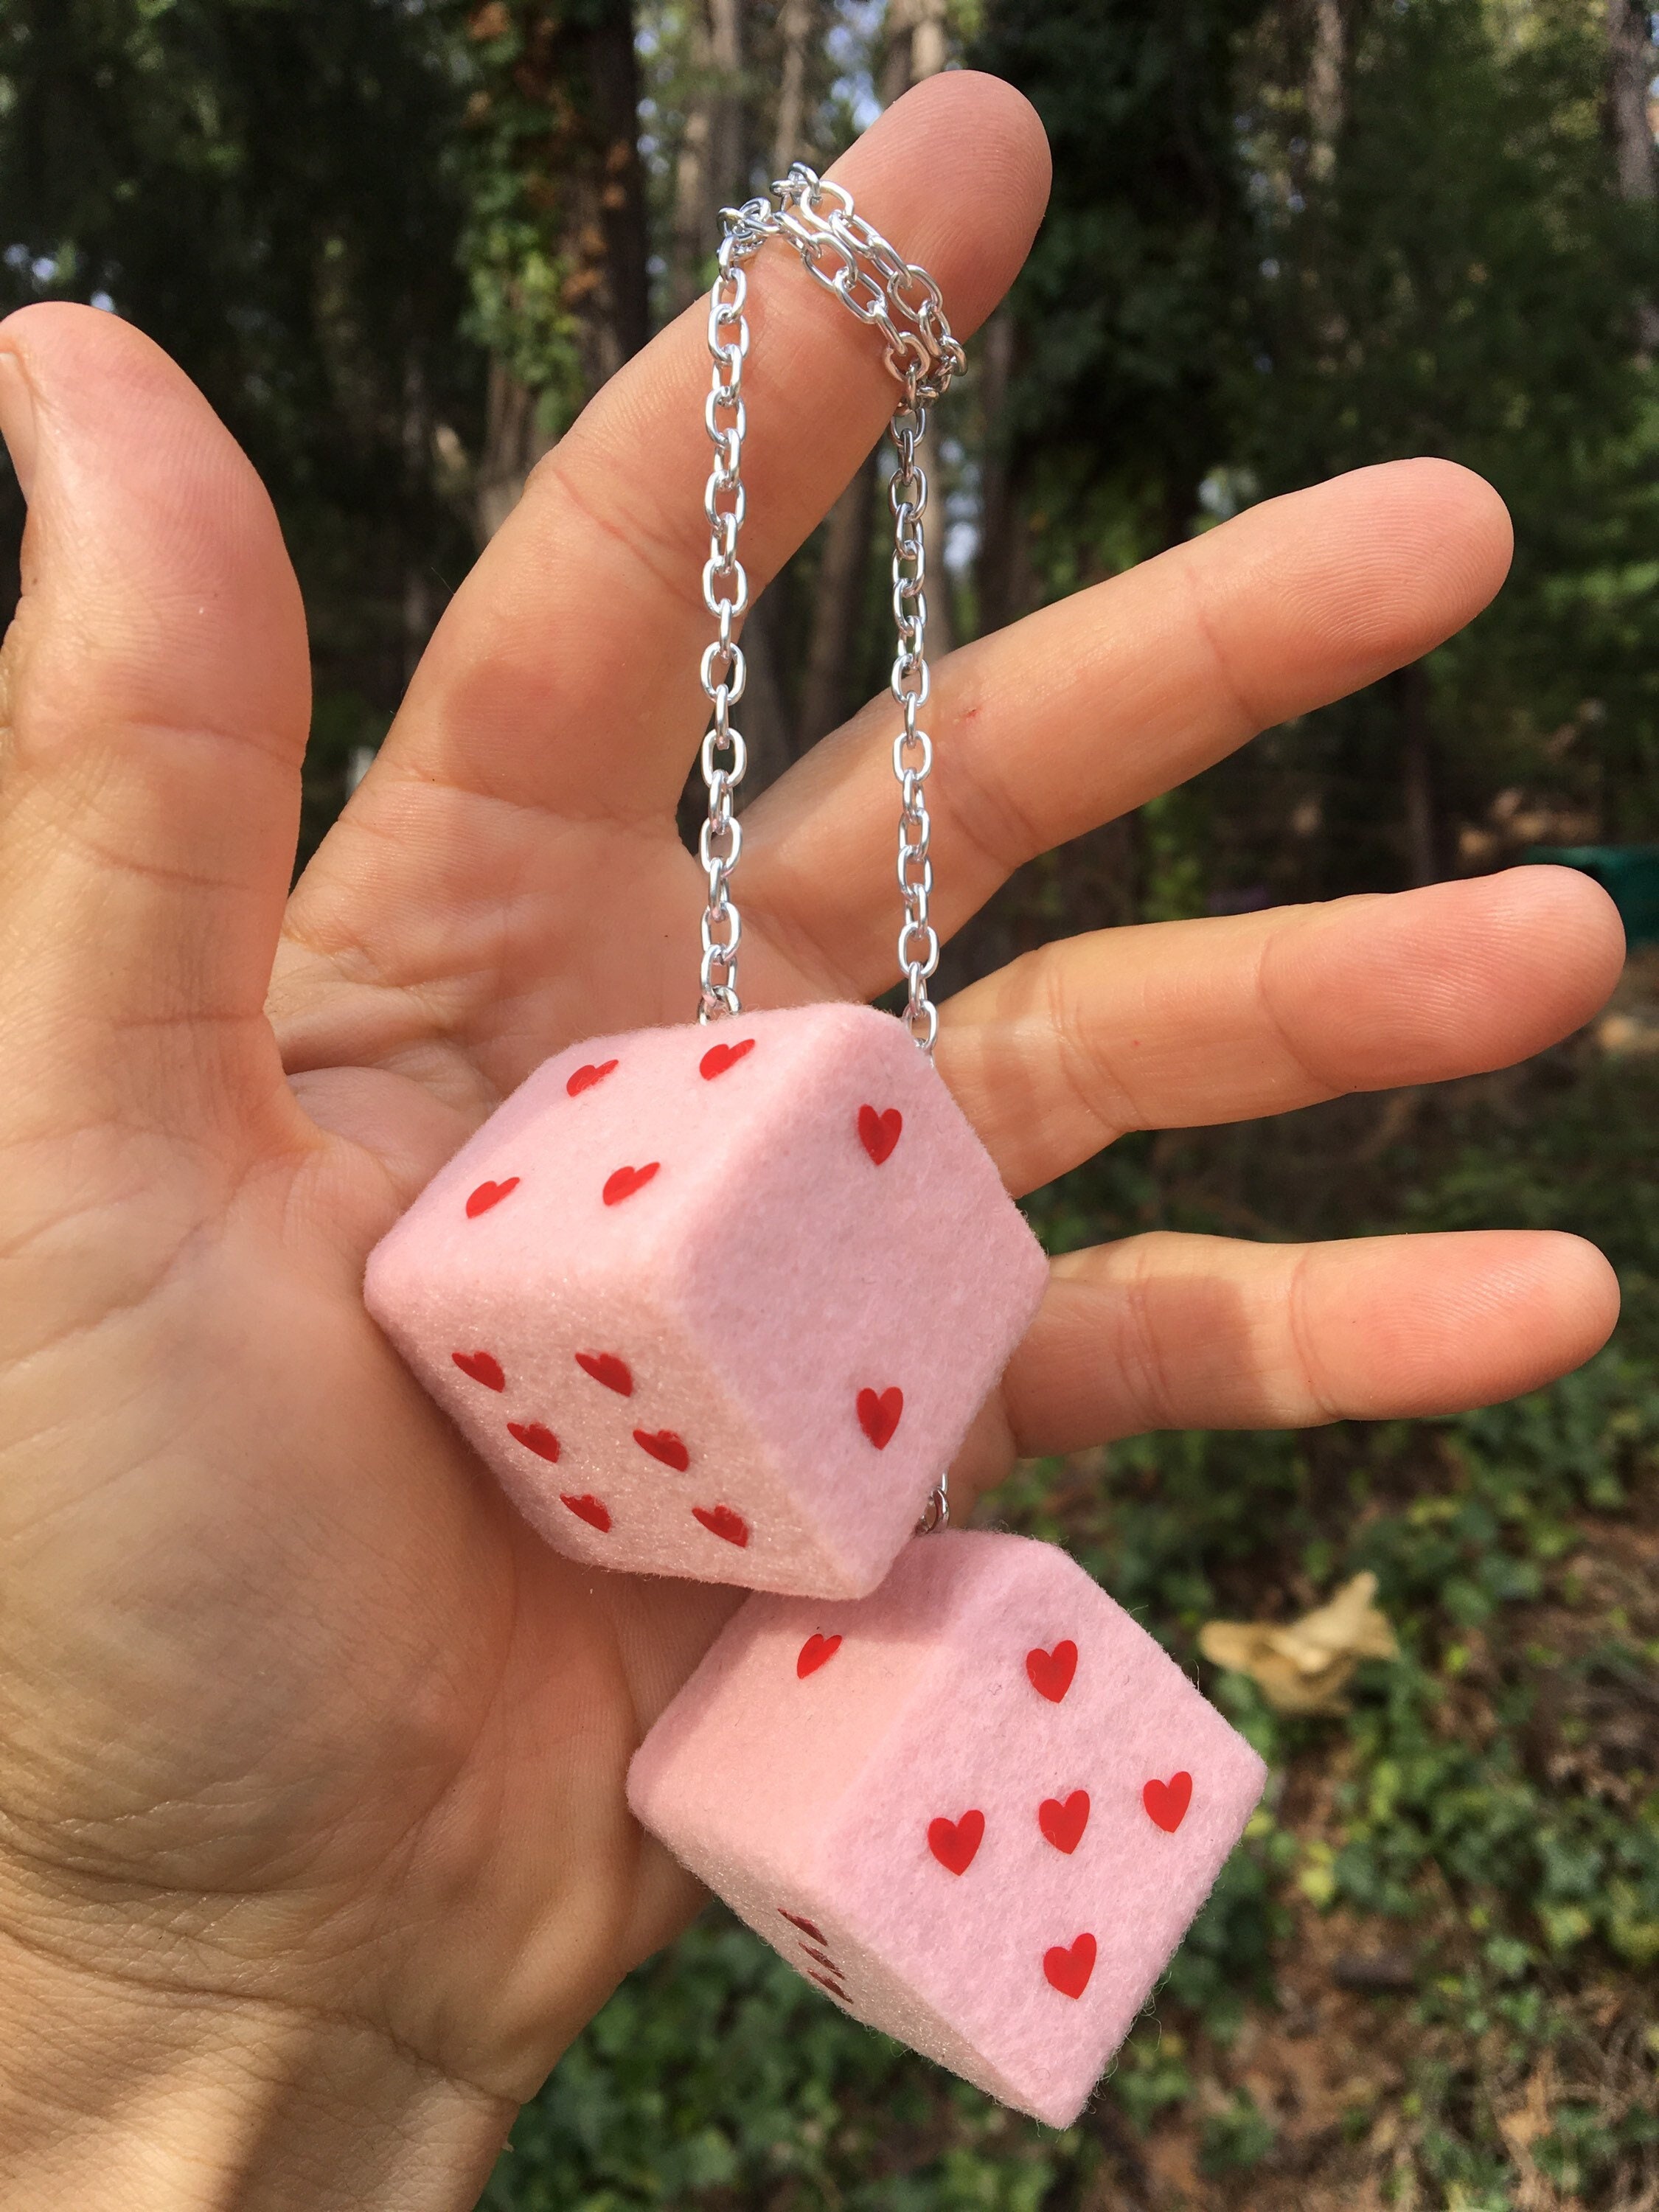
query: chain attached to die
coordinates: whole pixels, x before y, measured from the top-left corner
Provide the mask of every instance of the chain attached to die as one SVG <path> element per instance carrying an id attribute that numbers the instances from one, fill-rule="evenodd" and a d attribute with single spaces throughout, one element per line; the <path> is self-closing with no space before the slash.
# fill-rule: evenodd
<path id="1" fill-rule="evenodd" d="M 742 925 L 728 887 L 742 845 L 732 799 L 747 767 L 747 750 L 729 714 L 744 690 L 745 659 L 732 630 L 749 605 L 747 577 L 737 554 L 745 503 L 740 467 L 746 427 L 741 376 L 749 346 L 744 264 L 774 235 L 788 240 L 812 276 L 883 337 L 884 364 L 904 390 L 888 430 L 898 459 L 889 492 L 894 522 L 892 604 L 898 641 L 890 687 L 904 720 L 892 754 L 901 792 L 897 875 L 905 914 L 896 947 L 907 988 L 906 1022 L 919 1048 L 932 1052 L 939 1018 L 927 989 L 940 953 L 929 912 L 933 882 L 925 785 L 933 759 L 931 741 L 916 718 L 928 695 L 925 531 L 927 481 L 918 459 L 929 406 L 943 398 L 966 357 L 950 330 L 937 284 L 923 268 L 909 264 L 855 211 L 850 194 L 797 162 L 772 193 L 722 211 L 723 236 L 708 312 L 708 349 L 714 367 L 704 418 L 715 457 L 704 495 L 711 536 L 702 594 L 718 632 L 702 658 L 702 681 L 713 715 L 701 757 L 709 803 L 698 847 L 708 887 L 702 933 L 700 1021 L 740 1011 L 736 974 Z"/>

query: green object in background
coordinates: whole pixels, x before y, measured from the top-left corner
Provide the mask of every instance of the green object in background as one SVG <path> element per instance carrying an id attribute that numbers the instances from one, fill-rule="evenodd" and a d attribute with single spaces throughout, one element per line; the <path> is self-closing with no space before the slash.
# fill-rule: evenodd
<path id="1" fill-rule="evenodd" d="M 1659 941 L 1659 844 L 1626 847 L 1590 846 L 1565 848 L 1532 847 L 1524 855 L 1528 861 L 1569 866 L 1584 872 L 1602 885 L 1617 905 L 1631 946 Z"/>

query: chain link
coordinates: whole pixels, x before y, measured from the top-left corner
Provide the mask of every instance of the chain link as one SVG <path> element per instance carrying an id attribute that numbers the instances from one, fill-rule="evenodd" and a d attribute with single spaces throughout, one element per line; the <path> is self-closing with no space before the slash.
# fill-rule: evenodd
<path id="1" fill-rule="evenodd" d="M 950 330 L 937 283 L 855 214 L 851 195 L 799 162 L 766 196 L 721 211 L 724 233 L 709 305 L 708 345 L 714 368 L 704 417 L 715 456 L 704 500 L 712 533 L 702 592 L 719 631 L 702 657 L 702 680 L 713 714 L 701 757 L 709 803 L 698 847 L 708 887 L 703 924 L 699 1020 L 740 1012 L 736 971 L 742 924 L 729 890 L 742 840 L 732 799 L 746 769 L 746 748 L 729 714 L 744 690 L 744 660 L 732 629 L 748 606 L 747 578 L 736 553 L 745 507 L 740 467 L 746 426 L 740 382 L 749 343 L 744 264 L 773 236 L 792 244 L 811 276 L 881 336 L 884 364 L 903 389 L 888 430 L 897 459 L 889 493 L 893 520 L 892 603 L 897 643 L 889 687 L 904 720 L 892 757 L 901 794 L 896 872 L 905 914 L 896 949 L 908 993 L 904 1019 L 919 1048 L 932 1053 L 939 1017 L 927 989 L 940 952 L 929 911 L 933 882 L 925 784 L 933 760 L 931 740 L 916 719 L 930 691 L 926 648 L 926 474 L 918 459 L 929 407 L 943 398 L 966 357 Z"/>
<path id="2" fill-rule="evenodd" d="M 746 677 L 744 655 L 733 629 L 748 607 L 748 581 L 737 550 L 746 504 L 740 469 L 746 422 L 741 375 L 750 338 L 744 310 L 748 282 L 733 234 L 723 240 L 708 310 L 708 343 L 714 371 L 703 415 L 714 456 L 703 503 L 710 528 L 710 553 L 702 574 L 704 604 L 716 623 L 716 635 L 702 656 L 701 679 L 713 718 L 702 746 L 702 770 L 708 790 L 708 811 L 700 833 L 699 855 L 707 879 L 707 902 L 702 925 L 700 1021 L 740 1011 L 736 980 L 742 921 L 729 895 L 729 878 L 741 852 L 742 830 L 732 801 L 748 765 L 745 742 L 731 720 L 731 708 L 743 696 Z"/>
<path id="3" fill-rule="evenodd" d="M 904 719 L 892 750 L 893 767 L 901 791 L 896 876 L 905 915 L 897 939 L 897 958 L 908 988 L 905 1018 L 914 1041 L 930 1054 L 937 1036 L 938 1012 L 927 988 L 940 958 L 939 939 L 928 916 L 933 876 L 929 853 L 931 828 L 924 787 L 933 759 L 931 739 L 916 720 L 931 688 L 925 650 L 927 615 L 924 517 L 928 484 L 916 453 L 926 428 L 926 408 L 908 404 L 896 411 L 888 431 L 898 459 L 889 492 L 894 522 L 891 599 L 897 642 L 889 689 Z"/>

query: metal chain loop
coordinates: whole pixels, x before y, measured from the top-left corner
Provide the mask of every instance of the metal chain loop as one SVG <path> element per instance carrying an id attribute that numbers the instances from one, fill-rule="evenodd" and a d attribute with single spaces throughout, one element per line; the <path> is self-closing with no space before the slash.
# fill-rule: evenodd
<path id="1" fill-rule="evenodd" d="M 927 988 L 939 964 L 939 944 L 929 915 L 933 881 L 925 784 L 933 760 L 931 740 L 916 719 L 928 696 L 925 531 L 927 481 L 918 459 L 929 407 L 944 397 L 966 356 L 951 331 L 937 283 L 855 214 L 851 195 L 798 161 L 772 192 L 720 212 L 724 232 L 709 307 L 708 346 L 714 369 L 704 419 L 716 455 L 704 499 L 712 536 L 702 592 L 719 632 L 702 656 L 701 676 L 713 717 L 701 757 L 709 803 L 698 847 L 709 894 L 703 921 L 699 1021 L 740 1012 L 736 971 L 742 924 L 728 889 L 742 843 L 732 799 L 746 769 L 746 749 L 729 715 L 744 689 L 744 660 L 732 628 L 748 607 L 747 578 L 736 553 L 745 507 L 740 467 L 746 424 L 740 386 L 749 342 L 744 264 L 773 236 L 793 246 L 810 275 L 882 337 L 884 364 L 903 388 L 888 431 L 897 458 L 889 497 L 894 520 L 892 602 L 897 641 L 890 687 L 904 720 L 892 754 L 901 794 L 896 872 L 905 915 L 897 941 L 898 963 L 907 984 L 906 1024 L 919 1049 L 932 1053 L 939 1018 Z M 931 1510 L 942 1522 L 949 1507 L 941 1488 Z"/>

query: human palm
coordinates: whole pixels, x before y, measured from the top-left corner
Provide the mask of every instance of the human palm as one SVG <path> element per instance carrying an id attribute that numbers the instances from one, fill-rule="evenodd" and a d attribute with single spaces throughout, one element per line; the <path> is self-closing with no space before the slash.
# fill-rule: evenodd
<path id="1" fill-rule="evenodd" d="M 145 339 L 90 309 L 35 307 L 4 326 L 0 409 L 31 499 L 24 602 L 6 648 L 0 1000 L 9 1048 L 0 1115 L 0 1950 L 173 2005 L 330 2021 L 507 2108 L 531 2091 L 622 1970 L 668 1936 L 695 1902 L 690 1885 L 630 1823 L 621 1788 L 630 1751 L 736 1601 L 729 1590 L 592 1574 L 535 1539 L 391 1353 L 360 1303 L 365 1254 L 456 1143 L 543 1057 L 583 1036 L 690 1015 L 702 878 L 675 834 L 675 803 L 702 726 L 702 320 L 688 315 L 615 380 L 546 462 L 445 616 L 379 760 L 286 906 L 308 700 L 302 611 L 268 501 L 198 393 Z M 1583 878 L 1540 869 L 1388 898 L 1100 934 L 1034 953 L 945 1006 L 939 1063 L 1017 1194 L 1050 1180 L 1127 1128 L 1218 1121 L 1507 1063 L 1566 1032 L 1601 1001 L 1620 957 L 1612 910 Z M 1407 462 L 1277 501 L 951 656 L 934 681 L 936 910 L 955 927 L 1025 858 L 1143 801 L 1271 725 L 1412 660 L 1474 614 L 1502 580 L 1508 531 L 1494 495 L 1448 465 Z M 1303 1249 L 1158 1235 L 1068 1256 L 963 1462 L 969 1490 L 1034 1454 L 1158 1425 L 1285 1425 L 1445 1409 L 1527 1389 L 1589 1355 L 1613 1318 L 1607 1267 L 1573 1238 L 1501 1233 Z M 873 994 L 892 978 L 891 715 L 876 702 L 752 806 L 738 881 L 749 1004 Z M 933 81 L 892 109 L 837 168 L 865 212 L 938 275 L 958 331 L 977 324 L 1012 279 L 1042 207 L 1047 159 L 1031 111 L 1004 85 L 963 74 Z M 893 398 L 874 343 L 779 251 L 752 278 L 746 561 L 763 581 L 817 520 L 877 434 Z"/>

